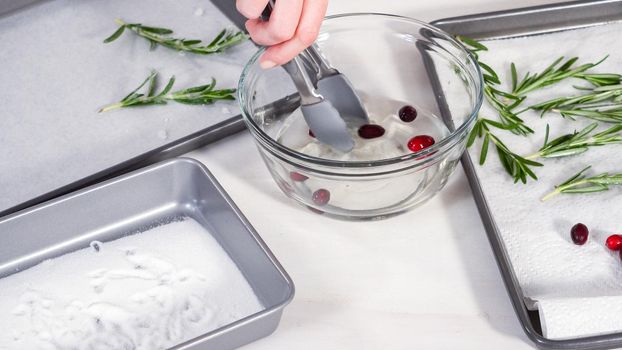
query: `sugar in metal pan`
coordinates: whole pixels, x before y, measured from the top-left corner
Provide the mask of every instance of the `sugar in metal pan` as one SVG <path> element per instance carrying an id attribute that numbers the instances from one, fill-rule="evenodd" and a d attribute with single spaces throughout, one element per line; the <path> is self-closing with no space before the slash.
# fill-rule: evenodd
<path id="1" fill-rule="evenodd" d="M 195 160 L 179 158 L 151 166 L 79 191 L 15 214 L 0 220 L 0 282 L 5 281 L 46 265 L 46 261 L 71 253 L 91 247 L 106 249 L 107 244 L 113 245 L 115 240 L 136 237 L 134 234 L 166 222 L 187 218 L 194 220 L 202 227 L 200 231 L 211 235 L 226 254 L 240 272 L 240 280 L 246 280 L 256 297 L 259 311 L 205 333 L 183 343 L 174 345 L 171 349 L 232 349 L 269 335 L 277 328 L 284 308 L 293 298 L 294 286 L 292 281 L 257 233 L 206 168 Z M 171 233 L 170 242 L 174 245 L 176 237 Z M 65 286 L 70 290 L 75 286 Z M 169 238 L 164 236 L 167 243 Z"/>

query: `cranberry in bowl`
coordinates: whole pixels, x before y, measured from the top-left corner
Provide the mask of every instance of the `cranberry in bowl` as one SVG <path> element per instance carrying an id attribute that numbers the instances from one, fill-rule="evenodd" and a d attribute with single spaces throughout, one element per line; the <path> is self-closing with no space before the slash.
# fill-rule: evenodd
<path id="1" fill-rule="evenodd" d="M 399 214 L 420 205 L 440 191 L 455 168 L 466 147 L 467 136 L 472 129 L 482 101 L 482 84 L 481 73 L 473 57 L 449 35 L 423 22 L 399 16 L 375 14 L 348 14 L 329 17 L 325 20 L 317 43 L 330 63 L 349 78 L 362 100 L 370 119 L 368 124 L 357 124 L 358 119 L 344 116 L 356 145 L 352 151 L 344 153 L 320 142 L 309 129 L 301 113 L 295 87 L 289 75 L 280 67 L 262 70 L 257 62 L 264 50 L 259 50 L 246 65 L 239 83 L 238 98 L 244 119 L 263 159 L 275 181 L 287 196 L 315 212 L 344 219 L 377 219 Z"/>

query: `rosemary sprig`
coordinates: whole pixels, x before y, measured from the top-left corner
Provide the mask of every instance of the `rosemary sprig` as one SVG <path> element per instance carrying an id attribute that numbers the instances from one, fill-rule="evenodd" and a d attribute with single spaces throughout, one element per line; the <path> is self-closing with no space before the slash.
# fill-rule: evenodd
<path id="1" fill-rule="evenodd" d="M 479 59 L 479 52 L 489 50 L 486 46 L 472 39 L 462 36 L 455 37 L 473 54 L 482 70 L 482 74 L 484 82 L 484 95 L 487 101 L 497 112 L 504 130 L 508 130 L 516 134 L 525 135 L 535 132 L 524 123 L 513 110 L 522 103 L 525 98 L 520 96 L 502 91 L 496 87 L 501 82 L 497 73 L 488 65 Z"/>
<path id="2" fill-rule="evenodd" d="M 563 97 L 550 100 L 531 106 L 530 109 L 540 111 L 542 116 L 548 112 L 556 112 L 566 118 L 575 119 L 575 117 L 583 117 L 603 122 L 612 123 L 622 123 L 622 84 L 598 86 L 590 89 L 588 93 L 575 96 Z"/>
<path id="3" fill-rule="evenodd" d="M 531 168 L 543 165 L 533 160 L 527 159 L 513 152 L 495 135 L 491 132 L 489 126 L 492 126 L 499 129 L 507 129 L 508 126 L 489 119 L 479 118 L 475 124 L 473 131 L 469 136 L 467 143 L 467 147 L 471 147 L 477 137 L 484 137 L 480 153 L 480 157 L 479 161 L 480 165 L 484 164 L 486 160 L 490 143 L 493 142 L 500 160 L 504 168 L 513 178 L 515 183 L 519 181 L 526 184 L 528 176 L 537 181 L 537 176 Z"/>
<path id="4" fill-rule="evenodd" d="M 150 75 L 136 89 L 131 92 L 119 102 L 106 106 L 99 110 L 100 113 L 120 108 L 150 105 L 160 105 L 167 104 L 168 101 L 174 101 L 179 103 L 196 105 L 199 104 L 209 104 L 219 100 L 234 100 L 234 93 L 237 89 L 227 89 L 215 90 L 216 81 L 212 77 L 212 81 L 208 84 L 185 89 L 173 92 L 171 90 L 175 82 L 175 76 L 171 77 L 167 84 L 161 92 L 156 93 L 158 72 L 152 71 Z M 138 92 L 147 85 L 146 91 L 143 94 Z"/>
<path id="5" fill-rule="evenodd" d="M 597 123 L 592 123 L 579 132 L 564 135 L 549 141 L 549 126 L 547 125 L 544 143 L 538 152 L 532 155 L 525 157 L 526 159 L 549 158 L 555 158 L 576 155 L 587 151 L 591 147 L 622 143 L 622 136 L 619 131 L 622 131 L 622 125 L 617 125 L 596 134 L 590 134 L 598 125 Z"/>
<path id="6" fill-rule="evenodd" d="M 609 190 L 609 185 L 622 185 L 622 174 L 616 174 L 610 175 L 607 173 L 603 173 L 599 175 L 591 177 L 586 177 L 585 172 L 590 168 L 589 166 L 578 173 L 574 175 L 558 186 L 555 186 L 555 190 L 545 196 L 540 200 L 545 201 L 559 194 L 566 193 L 566 194 L 600 192 Z"/>
<path id="7" fill-rule="evenodd" d="M 165 28 L 146 26 L 139 23 L 127 23 L 117 18 L 116 21 L 120 26 L 112 35 L 104 40 L 104 43 L 109 43 L 114 41 L 120 37 L 126 29 L 133 31 L 138 35 L 150 41 L 152 51 L 158 45 L 181 51 L 191 52 L 197 54 L 207 55 L 221 52 L 248 39 L 247 35 L 240 31 L 236 32 L 224 29 L 207 45 L 203 44 L 201 40 L 172 38 L 168 35 L 174 34 L 172 30 Z"/>
<path id="8" fill-rule="evenodd" d="M 590 75 L 582 74 L 586 71 L 597 66 L 607 59 L 608 55 L 596 63 L 589 63 L 583 64 L 577 67 L 572 67 L 577 61 L 579 57 L 574 57 L 569 59 L 563 63 L 564 57 L 560 57 L 541 72 L 533 75 L 528 72 L 521 81 L 516 80 L 518 75 L 514 63 L 511 64 L 512 78 L 512 94 L 518 96 L 524 96 L 529 93 L 538 89 L 555 84 L 565 79 L 573 77 L 578 78 L 585 79 L 592 82 L 598 81 L 595 75 Z M 605 79 L 601 77 L 606 83 L 612 80 Z"/>

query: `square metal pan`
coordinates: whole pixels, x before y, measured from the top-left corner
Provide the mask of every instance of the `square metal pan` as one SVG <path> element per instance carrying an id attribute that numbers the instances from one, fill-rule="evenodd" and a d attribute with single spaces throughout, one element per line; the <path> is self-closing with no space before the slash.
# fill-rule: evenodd
<path id="1" fill-rule="evenodd" d="M 52 258 L 88 247 L 92 240 L 107 242 L 150 227 L 155 224 L 181 217 L 190 217 L 208 229 L 241 271 L 264 307 L 262 311 L 227 325 L 172 348 L 177 350 L 202 349 L 218 350 L 233 349 L 271 334 L 277 327 L 284 308 L 294 296 L 294 285 L 290 278 L 257 233 L 203 164 L 191 159 L 179 158 L 154 165 L 76 192 L 12 215 L 0 220 L 0 279 Z"/>
<path id="2" fill-rule="evenodd" d="M 431 24 L 451 34 L 459 34 L 478 39 L 496 39 L 543 34 L 604 24 L 622 20 L 622 0 L 592 0 L 588 1 L 576 1 L 504 11 L 486 13 L 436 20 Z M 622 347 L 622 333 L 618 333 L 565 340 L 551 340 L 542 336 L 538 312 L 528 310 L 524 302 L 525 297 L 514 273 L 500 233 L 486 201 L 470 155 L 465 151 L 462 163 L 482 219 L 503 280 L 515 311 L 524 331 L 537 347 L 543 349 L 606 349 Z M 439 106 L 445 120 L 451 120 L 442 94 L 437 94 Z M 430 69 L 431 78 L 434 84 L 434 70 Z"/>

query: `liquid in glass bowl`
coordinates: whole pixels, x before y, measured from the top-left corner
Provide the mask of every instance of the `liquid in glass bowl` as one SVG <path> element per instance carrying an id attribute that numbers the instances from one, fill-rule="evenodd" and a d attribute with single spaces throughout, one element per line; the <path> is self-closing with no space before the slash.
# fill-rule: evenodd
<path id="1" fill-rule="evenodd" d="M 472 129 L 482 100 L 482 82 L 480 70 L 471 54 L 449 35 L 423 22 L 398 16 L 374 14 L 348 14 L 326 18 L 317 43 L 329 62 L 347 76 L 361 97 L 370 117 L 370 125 L 348 125 L 356 145 L 351 152 L 341 153 L 317 141 L 310 132 L 296 103 L 296 90 L 288 74 L 280 66 L 264 71 L 258 64 L 262 49 L 249 61 L 240 79 L 238 98 L 244 119 L 269 171 L 283 193 L 314 212 L 346 219 L 378 219 L 398 214 L 420 205 L 440 191 L 455 168 L 465 149 L 467 136 Z M 400 109 L 411 105 L 416 111 L 416 118 L 400 118 Z"/>

